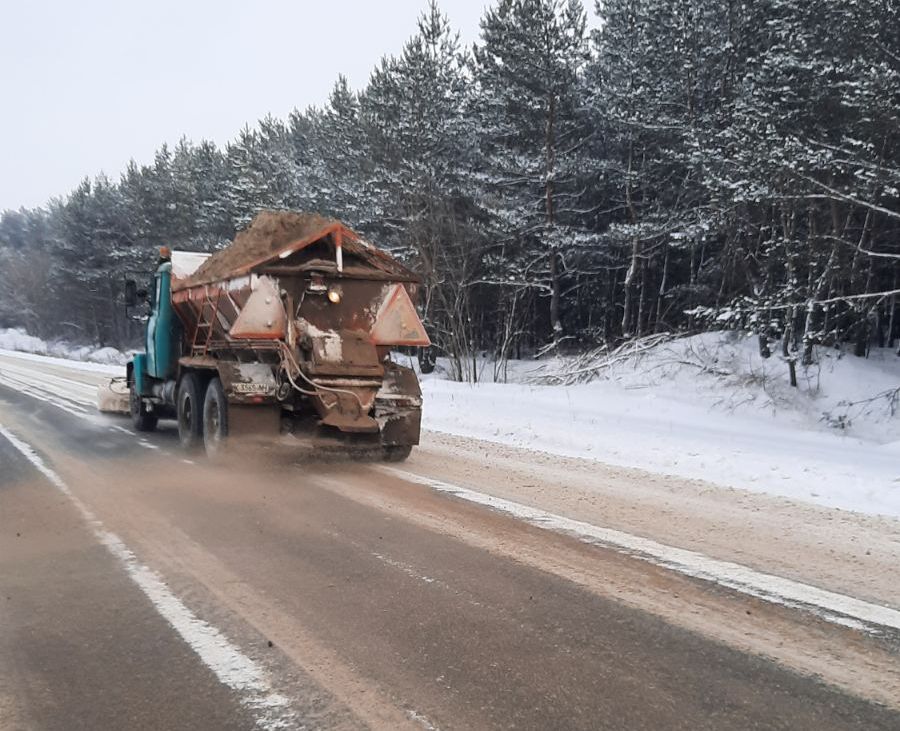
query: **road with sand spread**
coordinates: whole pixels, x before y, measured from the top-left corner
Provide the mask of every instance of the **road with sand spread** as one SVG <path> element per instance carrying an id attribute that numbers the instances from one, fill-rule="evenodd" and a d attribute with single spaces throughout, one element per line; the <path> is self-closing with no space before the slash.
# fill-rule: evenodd
<path id="1" fill-rule="evenodd" d="M 92 403 L 103 373 L 39 358 L 0 352 L 0 729 L 11 729 L 814 729 L 900 729 L 900 535 L 896 521 L 832 511 L 733 490 L 428 432 L 410 460 L 400 465 L 293 459 L 285 448 L 245 454 L 220 468 L 179 450 L 173 423 L 138 437 L 128 419 L 98 414 Z"/>

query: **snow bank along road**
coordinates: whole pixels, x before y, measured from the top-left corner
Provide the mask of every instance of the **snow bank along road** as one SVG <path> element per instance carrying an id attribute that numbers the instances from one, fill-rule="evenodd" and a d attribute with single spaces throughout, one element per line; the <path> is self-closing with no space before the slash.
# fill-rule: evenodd
<path id="1" fill-rule="evenodd" d="M 218 472 L 179 453 L 172 429 L 137 440 L 127 421 L 99 415 L 93 409 L 93 390 L 103 373 L 55 362 L 0 353 L 0 729 L 169 728 L 597 729 L 900 728 L 900 594 L 897 573 L 900 539 L 896 521 L 831 511 L 721 488 L 438 434 L 427 434 L 425 443 L 403 467 L 311 463 L 300 468 L 275 455 Z"/>

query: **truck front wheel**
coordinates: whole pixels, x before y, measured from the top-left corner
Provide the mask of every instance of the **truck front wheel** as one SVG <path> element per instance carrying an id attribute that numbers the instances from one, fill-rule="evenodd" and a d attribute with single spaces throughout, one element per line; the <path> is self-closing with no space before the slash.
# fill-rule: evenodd
<path id="1" fill-rule="evenodd" d="M 129 403 L 133 426 L 137 432 L 147 432 L 155 430 L 158 420 L 155 414 L 148 412 L 140 396 L 136 391 L 133 380 L 129 385 Z"/>
<path id="2" fill-rule="evenodd" d="M 216 377 L 209 382 L 204 400 L 203 417 L 203 436 L 206 453 L 212 459 L 220 458 L 224 454 L 228 431 L 228 404 L 220 378 Z"/>
<path id="3" fill-rule="evenodd" d="M 190 451 L 198 447 L 203 437 L 202 417 L 203 413 L 203 395 L 202 382 L 195 373 L 187 373 L 181 378 L 178 388 L 177 401 L 177 417 L 179 437 L 182 447 Z"/>

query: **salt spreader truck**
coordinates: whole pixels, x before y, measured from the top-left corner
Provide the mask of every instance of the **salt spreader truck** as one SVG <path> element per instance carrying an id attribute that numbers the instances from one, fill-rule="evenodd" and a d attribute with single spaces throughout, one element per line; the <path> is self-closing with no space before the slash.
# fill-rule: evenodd
<path id="1" fill-rule="evenodd" d="M 414 273 L 337 221 L 316 215 L 265 210 L 226 248 L 211 255 L 163 250 L 149 291 L 139 291 L 133 279 L 125 283 L 126 306 L 135 307 L 144 299 L 150 303 L 145 335 L 146 352 L 135 355 L 127 365 L 128 403 L 136 430 L 155 430 L 159 419 L 176 418 L 180 441 L 187 450 L 203 448 L 214 458 L 243 440 L 284 443 L 370 455 L 390 461 L 404 460 L 419 440 L 422 399 L 416 372 L 391 360 L 391 351 L 398 346 L 426 346 L 430 343 L 415 306 L 419 282 Z"/>

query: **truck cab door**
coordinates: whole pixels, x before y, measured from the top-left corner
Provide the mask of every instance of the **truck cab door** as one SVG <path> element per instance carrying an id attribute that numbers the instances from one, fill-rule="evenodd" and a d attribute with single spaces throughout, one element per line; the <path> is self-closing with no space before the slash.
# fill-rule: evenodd
<path id="1" fill-rule="evenodd" d="M 146 333 L 146 339 L 147 373 L 153 377 L 157 377 L 157 360 L 156 356 L 157 352 L 157 335 L 159 315 L 159 308 L 161 284 L 161 273 L 157 272 L 154 278 L 153 285 L 150 292 L 150 314 L 147 322 Z"/>
<path id="2" fill-rule="evenodd" d="M 178 323 L 174 315 L 171 299 L 171 264 L 167 262 L 160 266 L 155 279 L 154 299 L 147 331 L 148 344 L 148 374 L 157 379 L 164 379 L 174 376 L 177 364 L 179 336 Z"/>

